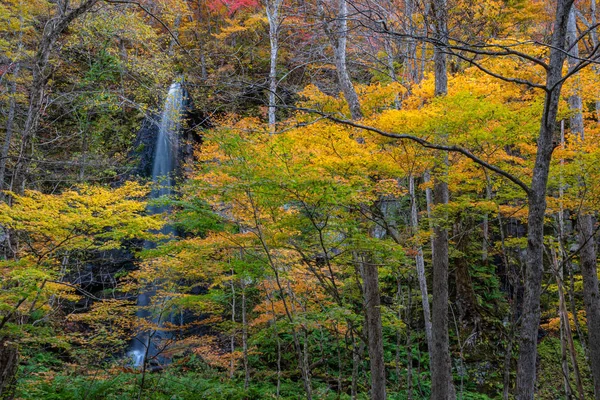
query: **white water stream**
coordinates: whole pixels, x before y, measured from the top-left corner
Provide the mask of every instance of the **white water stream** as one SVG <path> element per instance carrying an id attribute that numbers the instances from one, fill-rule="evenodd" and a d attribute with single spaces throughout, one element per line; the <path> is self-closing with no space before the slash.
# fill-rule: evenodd
<path id="1" fill-rule="evenodd" d="M 180 82 L 176 82 L 171 85 L 162 111 L 160 124 L 155 146 L 152 174 L 154 188 L 151 193 L 151 198 L 155 199 L 173 194 L 174 174 L 177 168 L 179 148 L 179 135 L 181 128 L 181 121 L 184 109 L 184 90 Z M 170 338 L 170 333 L 162 330 L 152 330 L 139 333 L 132 342 L 127 353 L 135 368 L 143 366 L 145 359 L 160 359 L 160 342 Z M 160 326 L 166 318 L 170 318 L 170 314 L 165 310 L 164 303 L 154 305 L 153 310 L 149 309 L 152 297 L 155 293 L 155 286 L 151 284 L 138 297 L 137 302 L 138 310 L 135 315 L 139 318 L 152 319 L 153 325 Z M 161 213 L 167 211 L 165 206 L 150 206 L 148 212 L 153 213 Z M 160 233 L 169 234 L 173 232 L 170 226 L 166 226 Z M 151 248 L 155 244 L 147 242 L 146 247 Z"/>

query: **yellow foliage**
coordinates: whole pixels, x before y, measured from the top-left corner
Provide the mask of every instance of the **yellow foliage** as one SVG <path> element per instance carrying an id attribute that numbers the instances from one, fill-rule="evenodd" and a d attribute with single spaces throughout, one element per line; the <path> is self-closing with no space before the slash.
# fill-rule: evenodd
<path id="1" fill-rule="evenodd" d="M 83 186 L 56 194 L 45 194 L 35 191 L 28 191 L 21 195 L 7 193 L 12 199 L 11 204 L 0 203 L 0 225 L 23 244 L 16 250 L 16 260 L 0 260 L 0 283 L 4 288 L 0 298 L 0 315 L 16 311 L 23 314 L 24 321 L 30 318 L 29 311 L 37 310 L 47 312 L 56 307 L 58 299 L 73 301 L 78 301 L 82 293 L 61 281 L 71 271 L 70 254 L 80 257 L 89 252 L 119 248 L 123 241 L 135 238 L 150 239 L 156 235 L 150 231 L 160 229 L 163 224 L 159 216 L 145 216 L 146 203 L 143 199 L 149 192 L 148 187 L 132 182 L 126 182 L 121 187 L 113 189 L 96 186 Z M 127 319 L 126 314 L 116 312 L 115 301 L 96 302 L 91 313 L 71 315 L 71 321 L 79 320 L 97 326 L 104 334 L 96 336 L 97 340 L 111 341 L 118 337 L 118 332 L 122 332 Z M 115 329 L 108 335 L 108 324 L 113 325 Z M 14 308 L 21 304 L 20 309 Z"/>

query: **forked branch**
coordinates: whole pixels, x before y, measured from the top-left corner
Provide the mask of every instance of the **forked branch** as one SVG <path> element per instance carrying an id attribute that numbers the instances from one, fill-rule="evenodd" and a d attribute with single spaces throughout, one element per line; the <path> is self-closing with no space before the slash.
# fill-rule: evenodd
<path id="1" fill-rule="evenodd" d="M 477 164 L 504 177 L 518 186 L 529 196 L 531 190 L 523 181 L 514 175 L 482 159 L 474 154 L 469 150 L 460 146 L 454 145 L 443 145 L 435 144 L 422 138 L 408 134 L 399 134 L 388 132 L 378 128 L 362 124 L 349 120 L 328 114 L 316 109 L 297 107 L 287 107 L 294 110 L 319 115 L 333 122 L 340 124 L 375 133 L 382 136 L 402 140 L 408 140 L 416 143 L 425 148 L 462 154 Z"/>

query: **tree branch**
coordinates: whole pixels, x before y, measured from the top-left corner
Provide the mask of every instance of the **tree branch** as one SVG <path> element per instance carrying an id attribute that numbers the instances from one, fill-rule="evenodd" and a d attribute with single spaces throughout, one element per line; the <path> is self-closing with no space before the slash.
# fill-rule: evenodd
<path id="1" fill-rule="evenodd" d="M 405 134 L 397 134 L 389 132 L 370 126 L 361 124 L 348 120 L 336 117 L 318 110 L 314 109 L 299 107 L 285 107 L 295 110 L 319 115 L 333 122 L 344 125 L 375 133 L 385 137 L 403 140 L 408 140 L 416 143 L 423 147 L 436 150 L 452 152 L 462 154 L 477 164 L 504 177 L 518 186 L 529 196 L 531 190 L 522 180 L 506 171 L 480 158 L 467 149 L 456 145 L 438 145 L 413 135 Z"/>
<path id="2" fill-rule="evenodd" d="M 100 298 L 96 296 L 82 288 L 76 285 L 75 285 L 65 282 L 50 280 L 46 281 L 52 283 L 53 283 L 69 287 L 74 289 L 80 293 L 84 296 L 91 299 L 91 300 L 104 302 L 102 301 L 107 301 L 107 299 Z M 118 299 L 119 300 L 130 300 L 135 298 L 135 296 L 126 296 L 126 297 Z"/>
<path id="3" fill-rule="evenodd" d="M 447 54 L 455 56 L 467 62 L 486 74 L 506 82 L 520 84 L 536 88 L 541 89 L 547 92 L 548 90 L 545 85 L 535 83 L 530 81 L 517 78 L 510 78 L 494 72 L 483 66 L 472 58 L 468 58 L 457 53 L 450 51 L 446 51 Z"/>

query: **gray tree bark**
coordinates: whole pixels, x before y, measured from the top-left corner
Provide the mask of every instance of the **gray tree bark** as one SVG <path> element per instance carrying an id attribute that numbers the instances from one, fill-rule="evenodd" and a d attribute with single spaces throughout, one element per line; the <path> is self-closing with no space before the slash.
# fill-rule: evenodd
<path id="1" fill-rule="evenodd" d="M 582 248 L 580 252 L 580 264 L 583 280 L 583 284 L 584 304 L 586 312 L 590 357 L 589 358 L 594 384 L 595 399 L 600 400 L 600 300 L 599 285 L 597 273 L 596 251 L 594 237 L 594 231 L 595 219 L 590 213 L 579 217 L 578 221 L 579 239 L 579 243 Z"/>
<path id="2" fill-rule="evenodd" d="M 231 279 L 230 284 L 232 297 L 231 308 L 232 315 L 231 316 L 232 329 L 230 339 L 230 351 L 232 355 L 235 351 L 235 339 L 236 331 L 235 327 L 236 323 L 236 292 L 233 278 Z M 230 379 L 233 379 L 235 374 L 235 361 L 233 356 L 230 361 L 230 370 L 229 375 Z M 231 273 L 233 276 L 233 269 Z"/>
<path id="3" fill-rule="evenodd" d="M 0 190 L 4 189 L 6 174 L 6 166 L 14 131 L 16 107 L 16 101 L 17 81 L 21 64 L 17 62 L 14 67 L 12 75 L 12 81 L 10 82 L 9 95 L 10 93 L 9 109 L 6 124 L 6 128 L 4 142 L 0 156 Z"/>
<path id="4" fill-rule="evenodd" d="M 553 135 L 556 128 L 556 119 L 562 84 L 562 68 L 566 57 L 565 50 L 567 26 L 570 11 L 574 0 L 558 0 L 546 79 L 546 88 L 545 103 L 537 145 L 537 150 L 528 200 L 529 209 L 528 214 L 528 224 L 525 289 L 521 328 L 516 391 L 516 400 L 533 400 L 535 391 L 536 373 L 537 341 L 540 318 L 540 302 L 543 267 L 543 241 L 547 183 L 551 158 L 554 147 L 553 140 Z"/>
<path id="5" fill-rule="evenodd" d="M 563 359 L 563 371 L 566 372 L 565 376 L 565 391 L 567 398 L 576 397 L 580 400 L 584 400 L 585 394 L 582 380 L 579 368 L 577 357 L 568 316 L 564 292 L 563 271 L 563 267 L 559 261 L 554 248 L 551 248 L 551 254 L 553 266 L 553 271 L 557 284 L 559 299 L 559 314 L 561 322 L 561 351 Z M 570 386 L 569 373 L 568 365 L 566 361 L 567 352 L 569 354 L 577 387 L 577 397 L 574 393 Z"/>
<path id="6" fill-rule="evenodd" d="M 337 42 L 334 46 L 334 55 L 336 67 L 336 72 L 338 77 L 338 81 L 349 107 L 352 119 L 357 120 L 363 116 L 358 97 L 348 72 L 347 65 L 347 36 L 348 26 L 347 22 L 348 16 L 348 8 L 346 0 L 339 0 L 339 15 L 337 27 Z"/>
<path id="7" fill-rule="evenodd" d="M 420 245 L 417 249 L 417 254 L 415 257 L 417 275 L 421 296 L 425 329 L 429 353 L 431 351 L 432 345 L 432 338 L 431 315 L 425 269 L 423 250 Z M 418 213 L 416 199 L 414 178 L 411 174 L 409 178 L 409 194 L 411 198 L 411 225 L 413 235 L 418 233 L 419 228 Z"/>
<path id="8" fill-rule="evenodd" d="M 338 78 L 338 84 L 350 109 L 351 119 L 356 120 L 361 119 L 363 116 L 358 97 L 348 72 L 347 63 L 347 57 L 348 5 L 346 0 L 338 0 L 338 6 L 337 17 L 332 30 L 331 25 L 326 19 L 325 10 L 323 0 L 318 0 L 318 12 L 323 22 L 323 27 L 333 47 L 337 78 Z"/>
<path id="9" fill-rule="evenodd" d="M 245 277 L 242 277 L 241 280 L 242 312 L 242 343 L 243 353 L 244 377 L 244 389 L 248 389 L 250 380 L 249 364 L 248 353 L 248 330 L 247 315 L 246 286 Z"/>
<path id="10" fill-rule="evenodd" d="M 432 346 L 430 350 L 431 358 L 431 400 L 455 400 L 455 393 L 452 375 L 452 367 L 449 349 L 448 314 L 448 270 L 449 266 L 448 253 L 448 233 L 443 216 L 439 215 L 434 220 L 432 245 L 433 249 L 432 265 L 433 269 L 432 290 Z M 433 205 L 442 207 L 448 204 L 449 198 L 448 185 L 446 181 L 448 161 L 448 153 L 443 153 L 438 159 L 435 169 L 433 193 Z M 447 92 L 448 81 L 447 74 L 447 58 L 443 47 L 438 46 L 434 50 L 435 90 L 435 96 L 445 96 Z M 443 45 L 448 43 L 447 16 L 446 0 L 433 0 L 431 4 L 435 21 L 434 30 L 436 39 Z M 442 141 L 447 140 L 447 136 L 443 132 Z"/>
<path id="11" fill-rule="evenodd" d="M 277 59 L 279 47 L 279 26 L 280 22 L 279 13 L 283 0 L 265 0 L 267 18 L 269 25 L 270 55 L 269 89 L 269 97 L 268 120 L 271 133 L 274 133 L 276 121 L 276 106 L 277 76 Z"/>
<path id="12" fill-rule="evenodd" d="M 578 217 L 578 238 L 581 249 L 579 256 L 584 288 L 584 303 L 587 321 L 589 342 L 590 363 L 594 384 L 595 399 L 600 400 L 600 296 L 598 287 L 597 266 L 597 256 L 594 235 L 595 218 L 592 214 L 583 210 Z M 583 108 L 582 99 L 579 93 L 575 92 L 568 99 L 569 107 L 573 112 L 570 117 L 570 123 L 571 131 L 583 141 L 585 137 L 582 112 Z M 570 71 L 576 66 L 579 53 L 576 41 L 578 36 L 574 7 L 569 15 L 567 34 L 567 45 L 572 47 L 569 52 L 568 62 Z"/>
<path id="13" fill-rule="evenodd" d="M 371 378 L 371 400 L 386 400 L 386 376 L 384 360 L 382 329 L 381 309 L 378 274 L 378 266 L 369 259 L 362 258 L 366 322 L 368 333 L 368 350 L 370 362 Z"/>

